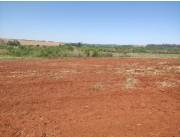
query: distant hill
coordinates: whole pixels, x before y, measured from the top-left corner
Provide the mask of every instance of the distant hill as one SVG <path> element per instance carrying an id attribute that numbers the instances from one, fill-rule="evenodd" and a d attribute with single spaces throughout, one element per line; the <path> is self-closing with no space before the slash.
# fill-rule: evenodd
<path id="1" fill-rule="evenodd" d="M 19 39 L 10 39 L 0 38 L 0 44 L 5 44 L 9 41 L 14 40 L 18 40 L 21 44 L 22 45 L 32 45 L 37 46 L 35 45 L 44 46 L 53 46 L 64 45 L 64 43 L 62 42 L 46 41 L 38 40 L 33 40 Z"/>

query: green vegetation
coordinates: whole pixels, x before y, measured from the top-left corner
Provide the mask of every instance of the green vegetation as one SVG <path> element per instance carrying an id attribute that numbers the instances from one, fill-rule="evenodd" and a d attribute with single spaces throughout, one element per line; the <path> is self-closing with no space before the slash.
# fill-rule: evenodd
<path id="1" fill-rule="evenodd" d="M 43 57 L 47 58 L 68 57 L 160 57 L 171 58 L 175 57 L 176 58 L 180 57 L 180 46 L 176 45 L 149 45 L 142 47 L 133 46 L 129 45 L 120 45 L 122 46 L 114 45 L 94 45 L 78 43 L 71 43 L 63 45 L 57 46 L 39 46 L 41 45 L 33 46 L 24 46 L 20 44 L 17 40 L 13 40 L 15 41 L 10 41 L 6 44 L 0 45 L 0 58 L 22 58 Z"/>
<path id="2" fill-rule="evenodd" d="M 16 46 L 20 46 L 21 45 L 19 41 L 17 40 L 9 40 L 7 43 L 7 45 Z"/>

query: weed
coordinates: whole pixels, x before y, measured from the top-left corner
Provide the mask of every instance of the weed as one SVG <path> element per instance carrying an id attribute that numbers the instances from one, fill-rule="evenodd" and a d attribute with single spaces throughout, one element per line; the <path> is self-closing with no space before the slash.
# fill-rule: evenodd
<path id="1" fill-rule="evenodd" d="M 133 76 L 129 76 L 126 78 L 125 85 L 126 89 L 133 88 L 135 87 L 137 83 L 137 78 L 136 80 Z"/>
<path id="2" fill-rule="evenodd" d="M 93 85 L 92 90 L 95 91 L 99 91 L 103 89 L 103 85 L 100 83 L 95 83 L 97 84 Z"/>

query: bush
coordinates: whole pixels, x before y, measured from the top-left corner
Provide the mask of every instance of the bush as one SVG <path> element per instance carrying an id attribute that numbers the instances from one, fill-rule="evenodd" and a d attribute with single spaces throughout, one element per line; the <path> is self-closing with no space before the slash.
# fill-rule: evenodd
<path id="1" fill-rule="evenodd" d="M 96 50 L 92 50 L 92 57 L 98 57 L 99 56 L 99 52 Z"/>
<path id="2" fill-rule="evenodd" d="M 90 50 L 89 49 L 85 49 L 84 52 L 85 56 L 88 57 L 90 56 Z"/>
<path id="3" fill-rule="evenodd" d="M 7 43 L 7 45 L 14 46 L 20 46 L 21 45 L 19 41 L 17 40 L 9 40 Z"/>

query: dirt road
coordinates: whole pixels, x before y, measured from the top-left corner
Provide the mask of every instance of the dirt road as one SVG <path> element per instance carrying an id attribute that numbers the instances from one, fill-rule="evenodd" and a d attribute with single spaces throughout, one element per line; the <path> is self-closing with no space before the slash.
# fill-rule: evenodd
<path id="1" fill-rule="evenodd" d="M 133 59 L 101 58 L 67 58 L 65 59 L 54 59 L 12 60 L 0 61 L 0 137 L 179 137 L 180 135 L 180 59 Z"/>

